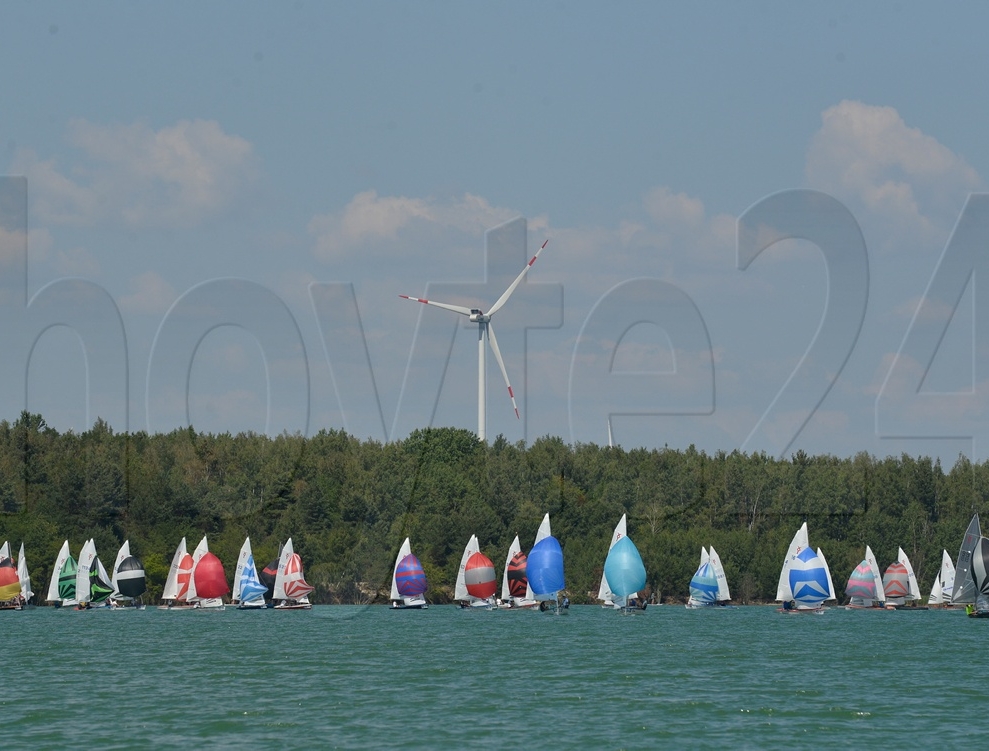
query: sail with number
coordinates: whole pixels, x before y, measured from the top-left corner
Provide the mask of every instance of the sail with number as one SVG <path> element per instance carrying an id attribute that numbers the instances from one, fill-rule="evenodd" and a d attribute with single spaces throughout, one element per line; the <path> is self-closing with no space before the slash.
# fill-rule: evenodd
<path id="1" fill-rule="evenodd" d="M 307 596 L 315 589 L 304 580 L 301 558 L 294 550 L 292 538 L 288 538 L 282 550 L 273 592 L 273 601 L 279 601 L 275 606 L 283 608 L 291 607 L 306 608 L 311 607 Z"/>
<path id="2" fill-rule="evenodd" d="M 614 593 L 609 584 L 606 573 L 603 569 L 597 599 L 603 601 L 604 607 L 615 607 L 615 598 Z M 618 541 L 627 535 L 627 515 L 623 514 L 620 520 L 614 529 L 613 533 L 609 546 L 609 553 Z"/>
<path id="3" fill-rule="evenodd" d="M 250 539 L 248 536 L 244 542 L 240 551 L 234 577 L 234 585 L 231 597 L 232 603 L 236 603 L 241 609 L 264 608 L 265 604 L 264 596 L 269 589 L 260 580 L 253 555 Z"/>
<path id="4" fill-rule="evenodd" d="M 963 538 L 959 552 L 953 580 L 951 603 L 956 604 L 965 604 L 974 603 L 976 599 L 976 586 L 971 574 L 971 563 L 974 550 L 982 536 L 979 517 L 977 512 L 972 518 Z"/>

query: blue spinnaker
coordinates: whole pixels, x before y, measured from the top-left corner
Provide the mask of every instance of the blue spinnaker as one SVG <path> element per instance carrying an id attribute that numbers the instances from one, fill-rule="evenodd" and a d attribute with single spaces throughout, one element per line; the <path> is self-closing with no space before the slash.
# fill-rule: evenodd
<path id="1" fill-rule="evenodd" d="M 819 607 L 830 594 L 827 576 L 823 563 L 811 547 L 803 549 L 792 563 L 789 575 L 790 588 L 796 603 L 805 607 Z"/>
<path id="2" fill-rule="evenodd" d="M 529 585 L 533 593 L 537 596 L 551 595 L 565 588 L 564 580 L 563 557 L 562 549 L 555 537 L 549 536 L 536 543 L 529 554 L 527 561 L 527 573 Z"/>

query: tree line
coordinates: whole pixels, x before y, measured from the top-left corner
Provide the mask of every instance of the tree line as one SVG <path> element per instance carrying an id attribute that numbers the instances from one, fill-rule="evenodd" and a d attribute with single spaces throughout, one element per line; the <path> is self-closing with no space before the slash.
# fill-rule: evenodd
<path id="1" fill-rule="evenodd" d="M 667 601 L 685 600 L 702 546 L 716 546 L 736 602 L 772 601 L 787 545 L 802 521 L 808 521 L 811 543 L 826 554 L 838 593 L 870 544 L 883 570 L 902 548 L 910 558 L 925 596 L 939 570 L 942 548 L 954 558 L 972 513 L 986 509 L 989 467 L 960 456 L 947 473 L 931 457 L 811 456 L 799 451 L 786 460 L 740 451 L 708 453 L 693 448 L 629 449 L 588 444 L 570 445 L 553 436 L 512 444 L 501 435 L 488 445 L 467 429 L 425 428 L 395 442 L 362 441 L 341 430 L 322 430 L 314 435 L 202 434 L 190 427 L 163 434 L 117 433 L 101 419 L 85 432 L 57 432 L 39 415 L 24 411 L 15 422 L 0 421 L 0 541 L 24 542 L 34 590 L 43 598 L 57 551 L 66 538 L 74 553 L 91 536 L 106 564 L 125 538 L 145 566 L 150 598 L 159 597 L 175 547 L 184 535 L 193 546 L 204 533 L 232 579 L 238 549 L 249 534 L 259 568 L 276 557 L 279 543 L 291 536 L 317 603 L 386 601 L 395 554 L 407 535 L 428 577 L 430 602 L 449 601 L 464 544 L 475 533 L 500 576 L 509 545 L 517 533 L 526 551 L 545 512 L 563 548 L 568 594 L 574 603 L 594 601 L 613 528 L 624 512 L 628 515 L 628 532 L 646 563 L 649 590 Z"/>

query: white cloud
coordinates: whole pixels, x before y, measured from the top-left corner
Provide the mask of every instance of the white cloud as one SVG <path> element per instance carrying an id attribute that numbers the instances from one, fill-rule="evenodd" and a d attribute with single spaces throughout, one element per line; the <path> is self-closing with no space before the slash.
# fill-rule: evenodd
<path id="1" fill-rule="evenodd" d="M 121 222 L 129 226 L 193 226 L 229 207 L 256 174 L 253 146 L 243 138 L 225 133 L 217 121 L 183 120 L 155 131 L 147 124 L 104 125 L 79 119 L 69 122 L 68 142 L 83 155 L 64 169 L 55 158 L 42 159 L 28 149 L 17 152 L 11 170 L 28 176 L 34 215 L 42 222 L 76 225 L 90 225 L 105 222 Z"/>
<path id="2" fill-rule="evenodd" d="M 810 186 L 825 191 L 866 211 L 865 220 L 880 219 L 883 233 L 895 232 L 893 245 L 920 232 L 926 239 L 938 236 L 951 227 L 968 193 L 983 186 L 978 173 L 961 158 L 934 138 L 906 124 L 895 108 L 846 100 L 822 112 L 822 127 L 812 138 L 806 160 L 806 176 Z"/>
<path id="3" fill-rule="evenodd" d="M 375 190 L 358 193 L 342 211 L 314 216 L 309 225 L 309 231 L 315 238 L 314 254 L 318 259 L 328 262 L 377 242 L 401 240 L 417 226 L 425 231 L 451 229 L 477 235 L 518 215 L 514 210 L 493 207 L 483 198 L 468 194 L 459 199 L 444 201 L 427 198 L 413 198 L 390 196 L 379 196 Z M 539 220 L 530 220 L 529 227 L 538 228 Z"/>
<path id="4" fill-rule="evenodd" d="M 122 310 L 129 313 L 160 315 L 165 313 L 178 296 L 173 288 L 167 281 L 154 271 L 148 271 L 131 280 L 130 284 L 132 292 L 122 297 L 119 304 Z"/>

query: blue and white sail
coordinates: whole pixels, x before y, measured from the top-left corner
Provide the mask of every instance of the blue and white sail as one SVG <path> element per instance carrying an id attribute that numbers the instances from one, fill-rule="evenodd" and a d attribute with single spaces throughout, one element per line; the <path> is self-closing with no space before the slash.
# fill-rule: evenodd
<path id="1" fill-rule="evenodd" d="M 825 563 L 812 548 L 806 546 L 791 563 L 788 574 L 788 580 L 789 588 L 792 594 L 792 599 L 800 609 L 810 609 L 819 608 L 823 602 L 833 596 L 833 589 L 830 583 Z"/>
<path id="2" fill-rule="evenodd" d="M 715 605 L 717 601 L 718 591 L 718 582 L 712 565 L 705 550 L 702 556 L 702 562 L 690 581 L 689 586 L 690 597 L 687 604 L 687 608 L 696 608 Z"/>
<path id="3" fill-rule="evenodd" d="M 231 603 L 237 605 L 239 609 L 255 609 L 264 608 L 266 604 L 264 598 L 268 588 L 260 580 L 253 555 L 250 539 L 248 536 L 244 542 L 240 551 L 235 572 Z"/>

